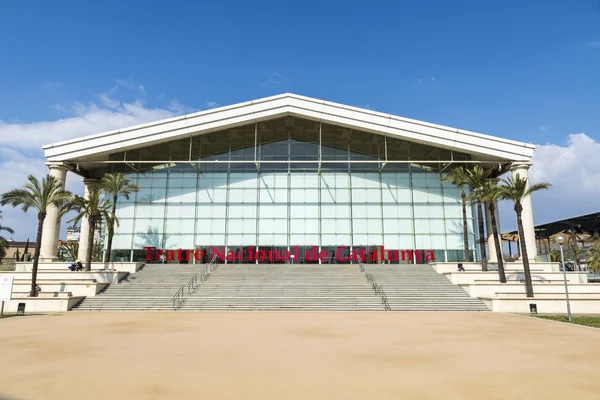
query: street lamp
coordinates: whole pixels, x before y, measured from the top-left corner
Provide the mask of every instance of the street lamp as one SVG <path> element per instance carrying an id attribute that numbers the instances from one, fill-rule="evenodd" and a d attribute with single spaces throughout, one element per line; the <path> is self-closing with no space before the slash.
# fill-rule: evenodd
<path id="1" fill-rule="evenodd" d="M 564 236 L 560 235 L 555 238 L 556 243 L 560 246 L 561 259 L 563 274 L 565 290 L 567 306 L 568 316 L 569 321 L 572 321 L 572 318 L 570 304 L 569 300 L 567 280 L 566 273 L 566 269 L 564 261 L 563 246 L 565 240 Z"/>

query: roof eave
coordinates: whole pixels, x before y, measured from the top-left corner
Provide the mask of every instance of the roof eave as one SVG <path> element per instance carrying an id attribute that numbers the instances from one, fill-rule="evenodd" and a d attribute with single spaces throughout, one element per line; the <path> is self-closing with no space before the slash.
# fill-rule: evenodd
<path id="1" fill-rule="evenodd" d="M 193 135 L 200 135 L 241 125 L 290 115 L 348 127 L 374 133 L 473 154 L 479 154 L 508 161 L 529 161 L 533 154 L 533 145 L 467 131 L 339 104 L 286 93 L 284 94 L 195 113 L 65 141 L 43 146 L 44 152 L 48 161 L 68 161 L 110 152 L 115 152 Z"/>

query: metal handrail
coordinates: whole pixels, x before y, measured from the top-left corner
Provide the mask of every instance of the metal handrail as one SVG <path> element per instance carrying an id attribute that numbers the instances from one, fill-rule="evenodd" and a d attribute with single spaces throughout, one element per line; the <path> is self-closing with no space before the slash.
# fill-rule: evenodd
<path id="1" fill-rule="evenodd" d="M 180 287 L 177 292 L 172 298 L 173 306 L 173 310 L 177 310 L 186 302 L 185 295 L 185 288 L 187 285 L 187 290 L 188 296 L 196 292 L 200 286 L 200 282 L 206 281 L 212 272 L 213 272 L 218 268 L 218 264 L 216 264 L 217 257 L 218 256 L 214 255 L 209 263 L 206 264 L 201 272 L 194 274 L 188 282 Z"/>
<path id="2" fill-rule="evenodd" d="M 377 283 L 374 276 L 366 271 L 364 264 L 359 255 L 358 258 L 360 271 L 364 273 L 365 277 L 369 283 L 371 283 L 372 288 L 377 297 L 379 297 L 381 301 L 385 311 L 391 311 L 391 307 L 390 307 L 388 299 L 382 286 Z"/>
<path id="3" fill-rule="evenodd" d="M 177 310 L 182 306 L 185 301 L 184 295 L 184 291 L 185 285 L 182 285 L 175 294 L 172 299 L 173 305 L 173 310 Z"/>
<path id="4" fill-rule="evenodd" d="M 218 264 L 216 264 L 217 255 L 214 255 L 209 263 L 205 265 L 204 269 L 202 270 L 200 274 L 200 278 L 201 282 L 205 281 L 210 275 L 213 272 L 218 268 Z"/>
<path id="5" fill-rule="evenodd" d="M 188 290 L 188 294 L 192 294 L 195 293 L 195 292 L 199 286 L 198 279 L 198 273 L 195 273 L 187 284 Z"/>

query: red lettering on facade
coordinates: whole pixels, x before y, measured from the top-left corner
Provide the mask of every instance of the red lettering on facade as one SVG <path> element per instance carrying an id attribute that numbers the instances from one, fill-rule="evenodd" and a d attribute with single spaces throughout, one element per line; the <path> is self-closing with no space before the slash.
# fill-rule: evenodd
<path id="1" fill-rule="evenodd" d="M 433 250 L 386 250 L 383 245 L 369 248 L 355 248 L 351 249 L 346 246 L 339 246 L 332 252 L 326 248 L 319 250 L 319 246 L 309 246 L 301 258 L 299 246 L 292 246 L 291 250 L 283 249 L 255 249 L 252 245 L 238 250 L 228 249 L 224 246 L 213 246 L 210 251 L 211 258 L 216 257 L 219 262 L 260 262 L 285 263 L 291 260 L 304 260 L 308 262 L 331 262 L 334 258 L 339 262 L 385 262 L 412 261 L 416 263 L 430 262 L 435 261 L 435 254 Z M 203 261 L 206 254 L 204 250 L 187 250 L 183 249 L 171 250 L 163 250 L 148 246 L 141 248 L 146 251 L 145 261 L 158 261 L 162 259 L 169 261 L 189 262 L 193 260 L 198 261 Z"/>

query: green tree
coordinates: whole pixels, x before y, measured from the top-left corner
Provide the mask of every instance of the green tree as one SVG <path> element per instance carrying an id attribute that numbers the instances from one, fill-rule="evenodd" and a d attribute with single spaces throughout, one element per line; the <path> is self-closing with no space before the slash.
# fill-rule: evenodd
<path id="1" fill-rule="evenodd" d="M 65 261 L 69 261 L 74 262 L 77 260 L 79 248 L 79 242 L 68 242 L 70 243 L 65 243 L 58 247 L 58 256 L 60 260 Z"/>
<path id="2" fill-rule="evenodd" d="M 518 233 L 520 244 L 521 257 L 523 262 L 526 284 L 526 294 L 528 298 L 534 296 L 531 276 L 522 219 L 522 213 L 523 209 L 522 204 L 523 199 L 530 195 L 534 192 L 551 188 L 550 183 L 540 183 L 529 186 L 528 179 L 522 178 L 517 173 L 514 178 L 507 178 L 502 180 L 503 185 L 500 185 L 500 198 L 514 202 L 514 210 L 516 214 Z"/>
<path id="3" fill-rule="evenodd" d="M 28 238 L 25 245 L 23 254 L 21 258 L 21 261 L 25 261 L 25 258 L 28 253 L 29 249 L 29 238 Z"/>
<path id="4" fill-rule="evenodd" d="M 4 258 L 6 257 L 6 253 L 8 249 L 9 245 L 8 240 L 7 240 L 2 236 L 0 236 L 0 261 Z M 5 231 L 11 234 L 14 234 L 14 230 L 9 227 L 4 226 L 0 225 L 0 232 Z M 0 211 L 0 220 L 4 219 L 1 215 L 2 211 Z"/>
<path id="5" fill-rule="evenodd" d="M 548 255 L 549 253 L 550 261 L 553 262 L 561 262 L 561 258 L 560 251 L 558 250 L 549 250 Z"/>
<path id="6" fill-rule="evenodd" d="M 469 188 L 469 181 L 465 169 L 462 167 L 458 167 L 453 169 L 442 178 L 442 183 L 450 183 L 460 188 L 461 190 L 462 209 L 463 229 L 464 257 L 465 262 L 469 262 L 471 258 L 470 255 L 468 235 L 467 204 L 465 188 Z"/>
<path id="7" fill-rule="evenodd" d="M 108 174 L 104 175 L 100 183 L 100 187 L 104 193 L 112 197 L 112 209 L 111 211 L 112 215 L 116 215 L 116 208 L 119 197 L 123 197 L 128 200 L 132 194 L 139 191 L 139 186 L 133 183 L 121 173 L 116 173 L 112 174 Z M 108 234 L 106 256 L 106 261 L 111 262 L 111 255 L 114 232 L 114 223 L 108 223 L 107 228 Z"/>
<path id="8" fill-rule="evenodd" d="M 83 198 L 76 195 L 72 200 L 73 208 L 78 214 L 68 222 L 72 222 L 76 225 L 82 218 L 87 218 L 89 225 L 88 236 L 88 240 L 87 244 L 80 244 L 87 246 L 87 254 L 84 268 L 87 272 L 91 270 L 91 264 L 93 256 L 93 251 L 96 228 L 100 225 L 104 219 L 108 225 L 116 223 L 118 227 L 118 220 L 111 211 L 111 203 L 109 199 L 103 198 L 100 185 L 96 184 L 91 184 L 89 188 L 89 195 L 88 199 Z"/>
<path id="9" fill-rule="evenodd" d="M 104 244 L 101 242 L 94 242 L 92 253 L 92 260 L 95 262 L 103 262 Z"/>
<path id="10" fill-rule="evenodd" d="M 51 175 L 48 175 L 42 178 L 41 182 L 32 175 L 28 175 L 28 182 L 21 189 L 14 189 L 3 194 L 0 200 L 1 205 L 10 205 L 14 207 L 21 206 L 23 212 L 27 212 L 31 208 L 37 210 L 37 215 L 38 223 L 34 256 L 33 262 L 31 286 L 30 297 L 37 297 L 36 285 L 43 227 L 47 214 L 48 210 L 54 207 L 58 208 L 60 213 L 63 213 L 65 209 L 69 207 L 71 196 L 69 192 L 63 190 L 61 182 Z"/>
<path id="11" fill-rule="evenodd" d="M 569 256 L 573 258 L 575 262 L 575 267 L 579 271 L 581 271 L 581 260 L 584 255 L 583 247 L 580 245 L 580 241 L 577 235 L 573 229 L 570 234 L 567 241 L 567 248 Z"/>
<path id="12" fill-rule="evenodd" d="M 469 199 L 472 204 L 478 201 L 486 205 L 490 211 L 490 215 L 494 245 L 498 260 L 498 270 L 501 283 L 506 283 L 506 278 L 503 261 L 503 255 L 501 245 L 501 241 L 498 229 L 495 213 L 497 201 L 501 199 L 501 189 L 497 183 L 488 179 L 483 186 L 480 187 L 475 190 L 469 195 Z M 492 242 L 487 244 L 491 246 Z"/>
<path id="13" fill-rule="evenodd" d="M 473 188 L 473 190 L 477 190 L 485 185 L 489 181 L 492 171 L 483 168 L 477 165 L 473 166 L 475 167 L 466 170 L 466 175 L 469 183 Z M 481 257 L 482 271 L 487 271 L 487 263 L 485 243 L 484 221 L 483 212 L 482 201 L 478 199 L 474 199 L 477 206 L 477 216 L 478 224 L 479 242 Z"/>
<path id="14" fill-rule="evenodd" d="M 587 250 L 586 254 L 587 266 L 588 271 L 594 272 L 596 273 L 600 272 L 600 242 L 596 242 Z"/>

